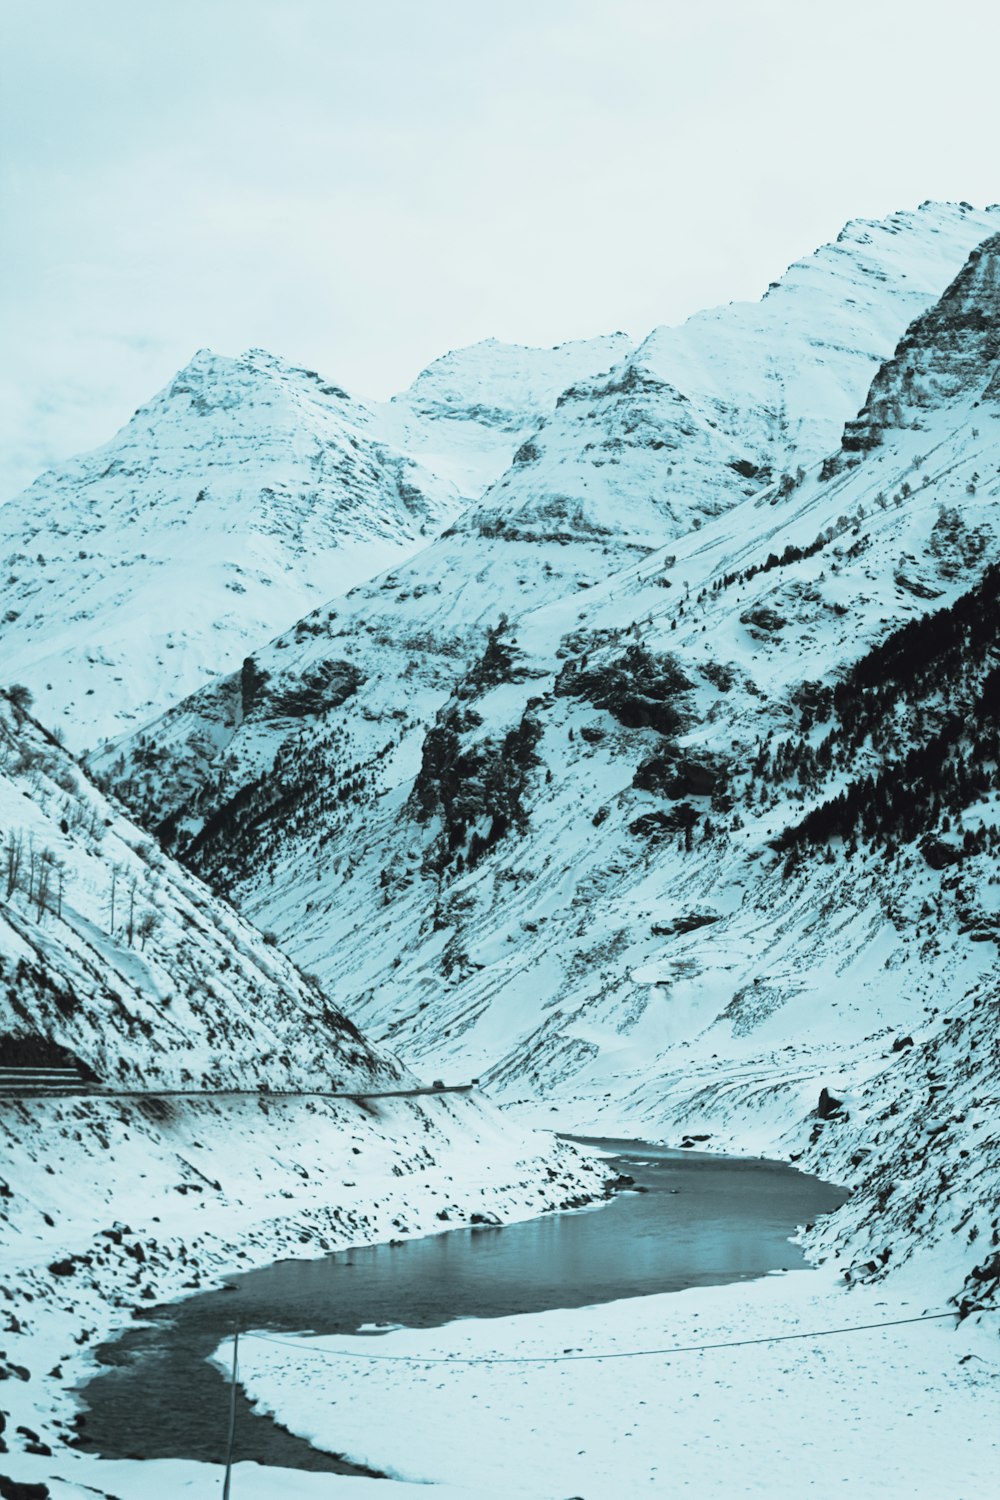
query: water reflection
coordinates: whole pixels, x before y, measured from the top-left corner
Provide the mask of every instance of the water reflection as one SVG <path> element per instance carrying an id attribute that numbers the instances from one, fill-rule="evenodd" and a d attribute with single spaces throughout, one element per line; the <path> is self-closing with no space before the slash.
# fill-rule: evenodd
<path id="1" fill-rule="evenodd" d="M 227 1400 L 222 1377 L 205 1359 L 235 1327 L 336 1334 L 391 1324 L 430 1327 L 463 1317 L 493 1317 L 578 1306 L 746 1278 L 803 1264 L 801 1253 L 787 1239 L 797 1226 L 838 1205 L 846 1194 L 781 1164 L 673 1151 L 643 1143 L 612 1142 L 623 1154 L 609 1163 L 609 1173 L 626 1172 L 648 1191 L 623 1193 L 605 1208 L 544 1217 L 525 1224 L 448 1232 L 396 1246 L 371 1246 L 307 1261 L 286 1261 L 234 1278 L 236 1293 L 205 1293 L 153 1311 L 154 1326 L 132 1331 L 98 1353 L 110 1370 L 90 1383 L 84 1394 L 89 1408 L 87 1434 L 104 1456 L 185 1457 L 220 1462 Z M 238 1457 L 294 1467 L 354 1472 L 260 1417 L 243 1401 L 238 1416 Z"/>

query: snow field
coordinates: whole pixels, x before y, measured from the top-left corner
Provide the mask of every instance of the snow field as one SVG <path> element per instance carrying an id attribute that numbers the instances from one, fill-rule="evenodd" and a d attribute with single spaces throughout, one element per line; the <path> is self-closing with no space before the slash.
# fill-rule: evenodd
<path id="1" fill-rule="evenodd" d="M 482 1497 L 524 1496 L 539 1500 L 575 1495 L 591 1500 L 650 1495 L 813 1497 L 817 1500 L 980 1500 L 1000 1489 L 1000 1443 L 994 1423 L 1000 1370 L 993 1330 L 968 1326 L 953 1334 L 949 1320 L 677 1355 L 507 1366 L 490 1360 L 710 1344 L 917 1317 L 925 1310 L 917 1285 L 906 1294 L 837 1288 L 829 1272 L 804 1271 L 738 1284 L 527 1317 L 459 1321 L 439 1330 L 395 1330 L 379 1338 L 283 1340 L 280 1345 L 248 1337 L 240 1343 L 240 1378 L 251 1399 L 309 1441 L 389 1472 L 395 1480 L 456 1487 Z M 352 1359 L 351 1354 L 399 1355 L 411 1363 Z M 450 1366 L 420 1362 L 451 1358 L 483 1362 Z M 232 1346 L 222 1346 L 217 1357 L 224 1364 Z"/>

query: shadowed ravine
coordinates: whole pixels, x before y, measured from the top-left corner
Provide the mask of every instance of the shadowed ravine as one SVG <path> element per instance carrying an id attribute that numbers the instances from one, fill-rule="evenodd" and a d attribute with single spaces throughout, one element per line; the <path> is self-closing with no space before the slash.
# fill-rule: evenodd
<path id="1" fill-rule="evenodd" d="M 604 1208 L 545 1217 L 509 1227 L 451 1231 L 395 1246 L 377 1245 L 303 1261 L 289 1260 L 231 1279 L 236 1291 L 204 1294 L 151 1310 L 152 1325 L 130 1331 L 97 1352 L 108 1370 L 85 1387 L 87 1439 L 105 1457 L 186 1458 L 219 1463 L 224 1457 L 228 1395 L 223 1375 L 206 1358 L 237 1328 L 347 1335 L 379 1323 L 431 1327 L 461 1318 L 533 1313 L 746 1279 L 805 1264 L 800 1251 L 787 1240 L 798 1226 L 838 1206 L 847 1194 L 780 1163 L 709 1156 L 621 1141 L 600 1143 L 623 1153 L 608 1164 L 649 1191 L 622 1193 Z M 317 1450 L 255 1412 L 242 1397 L 238 1401 L 235 1459 L 314 1470 L 367 1473 Z"/>

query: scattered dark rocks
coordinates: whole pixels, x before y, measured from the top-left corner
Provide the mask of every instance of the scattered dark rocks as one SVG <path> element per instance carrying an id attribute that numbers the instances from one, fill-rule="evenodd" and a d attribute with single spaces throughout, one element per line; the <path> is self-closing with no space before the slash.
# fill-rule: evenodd
<path id="1" fill-rule="evenodd" d="M 920 846 L 921 853 L 925 861 L 931 869 L 940 870 L 962 861 L 963 857 L 962 849 L 935 836 L 929 835 L 921 841 Z"/>
<path id="2" fill-rule="evenodd" d="M 581 698 L 608 712 L 627 729 L 652 728 L 666 735 L 676 734 L 684 728 L 691 714 L 684 697 L 692 685 L 676 658 L 668 654 L 655 654 L 638 645 L 629 645 L 621 655 L 611 656 L 602 652 L 596 661 L 585 652 L 575 660 L 567 660 L 554 684 L 557 696 Z"/>
<path id="3" fill-rule="evenodd" d="M 750 629 L 751 634 L 766 635 L 782 630 L 789 622 L 768 606 L 760 606 L 740 614 L 740 621 Z"/>
<path id="4" fill-rule="evenodd" d="M 651 935 L 661 937 L 681 935 L 719 921 L 720 917 L 714 914 L 689 913 L 663 923 L 654 923 L 651 927 Z"/>
<path id="5" fill-rule="evenodd" d="M 649 757 L 640 764 L 633 777 L 633 786 L 676 800 L 687 797 L 710 797 L 725 784 L 728 767 L 723 757 L 704 753 L 697 756 L 681 752 L 671 745 L 662 751 Z"/>
<path id="6" fill-rule="evenodd" d="M 1000 1280 L 1000 1252 L 997 1252 L 986 1261 L 973 1269 L 970 1273 L 970 1279 L 980 1283 Z"/>
<path id="7" fill-rule="evenodd" d="M 698 811 L 686 802 L 679 802 L 667 812 L 659 809 L 640 815 L 629 824 L 629 832 L 637 836 L 655 840 L 670 837 L 680 832 L 688 833 L 698 821 Z"/>
<path id="8" fill-rule="evenodd" d="M 13 1480 L 8 1476 L 0 1475 L 0 1497 L 4 1500 L 50 1500 L 51 1492 L 48 1486 L 43 1483 L 30 1483 Z"/>

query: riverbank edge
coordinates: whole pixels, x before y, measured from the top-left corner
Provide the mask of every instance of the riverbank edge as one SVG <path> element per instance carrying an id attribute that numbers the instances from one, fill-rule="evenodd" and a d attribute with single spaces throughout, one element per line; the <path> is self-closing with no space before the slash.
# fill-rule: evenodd
<path id="1" fill-rule="evenodd" d="M 231 1104 L 113 1104 L 98 1100 L 23 1101 L 0 1115 L 0 1271 L 2 1275 L 0 1383 L 0 1476 L 28 1468 L 40 1481 L 48 1460 L 87 1458 L 79 1391 L 98 1369 L 93 1352 L 152 1307 L 224 1283 L 229 1276 L 283 1259 L 424 1235 L 485 1220 L 511 1222 L 601 1202 L 611 1195 L 607 1163 L 550 1135 L 507 1121 L 481 1096 L 363 1104 L 249 1100 Z"/>

